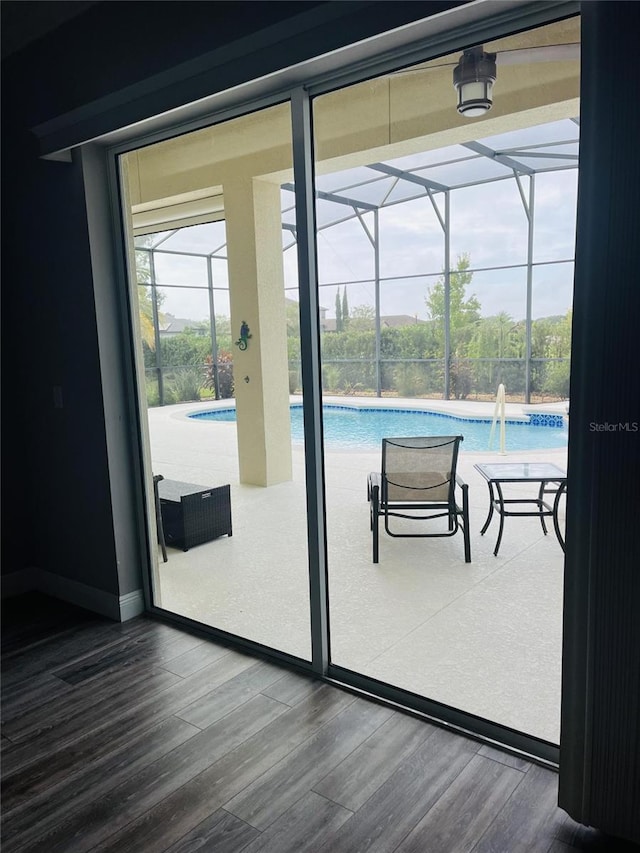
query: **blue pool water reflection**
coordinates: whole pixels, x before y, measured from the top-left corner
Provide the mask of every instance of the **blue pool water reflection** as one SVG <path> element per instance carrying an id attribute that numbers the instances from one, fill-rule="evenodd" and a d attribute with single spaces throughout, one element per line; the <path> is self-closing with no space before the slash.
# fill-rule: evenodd
<path id="1" fill-rule="evenodd" d="M 430 435 L 464 435 L 464 440 L 460 450 L 486 451 L 499 449 L 499 428 L 496 427 L 491 448 L 489 444 L 491 420 L 459 418 L 439 413 L 401 409 L 359 408 L 344 406 L 324 405 L 323 418 L 325 446 L 331 449 L 379 449 L 382 437 L 392 437 Z M 562 415 L 545 418 L 547 425 L 533 425 L 523 422 L 506 420 L 506 450 L 534 450 L 566 447 L 568 433 Z M 188 416 L 200 420 L 223 421 L 236 421 L 235 407 L 195 413 Z M 301 405 L 292 405 L 291 410 L 291 425 L 292 441 L 298 443 L 303 442 L 303 418 Z"/>

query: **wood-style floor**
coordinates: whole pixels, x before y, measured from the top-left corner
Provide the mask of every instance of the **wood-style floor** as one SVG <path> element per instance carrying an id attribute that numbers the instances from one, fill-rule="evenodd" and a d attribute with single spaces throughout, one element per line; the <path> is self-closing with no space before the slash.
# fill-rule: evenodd
<path id="1" fill-rule="evenodd" d="M 144 616 L 120 625 L 36 594 L 3 602 L 2 757 L 2 851 L 146 853 L 150 851 L 192 852 L 347 853 L 408 853 L 468 851 L 569 853 L 575 850 L 622 850 L 624 846 L 573 823 L 557 806 L 556 773 L 340 689 Z"/>

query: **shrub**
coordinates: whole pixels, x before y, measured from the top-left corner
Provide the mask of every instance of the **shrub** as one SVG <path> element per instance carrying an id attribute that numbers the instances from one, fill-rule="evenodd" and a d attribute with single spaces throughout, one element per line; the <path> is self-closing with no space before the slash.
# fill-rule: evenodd
<path id="1" fill-rule="evenodd" d="M 299 380 L 299 376 L 300 372 L 298 369 L 289 369 L 289 394 L 295 394 L 300 387 L 301 383 Z"/>
<path id="2" fill-rule="evenodd" d="M 460 361 L 450 364 L 450 383 L 451 391 L 455 399 L 462 400 L 466 399 L 469 395 L 473 386 L 473 372 L 469 364 Z"/>
<path id="3" fill-rule="evenodd" d="M 551 396 L 566 400 L 569 397 L 570 387 L 570 364 L 569 360 L 550 363 L 547 368 L 544 391 Z"/>
<path id="4" fill-rule="evenodd" d="M 394 387 L 390 390 L 396 390 L 400 397 L 412 397 L 417 396 L 424 392 L 424 374 L 419 365 L 410 363 L 403 363 L 396 366 L 394 370 Z"/>
<path id="5" fill-rule="evenodd" d="M 347 394 L 354 394 L 360 391 L 373 390 L 375 386 L 375 377 L 374 366 L 371 361 L 359 360 L 341 361 L 323 365 L 322 371 L 323 375 L 323 389 L 329 392 Z"/>
<path id="6" fill-rule="evenodd" d="M 158 384 L 155 378 L 147 379 L 145 380 L 146 392 L 146 397 L 147 407 L 155 407 L 160 404 Z"/>
<path id="7" fill-rule="evenodd" d="M 337 366 L 328 364 L 322 366 L 323 383 L 322 381 L 323 390 L 331 392 L 336 392 L 338 389 L 340 381 L 340 370 Z"/>
<path id="8" fill-rule="evenodd" d="M 217 369 L 218 391 L 218 399 L 225 399 L 232 398 L 234 394 L 233 362 L 232 355 L 228 350 L 218 350 Z M 213 357 L 209 354 L 204 361 L 205 366 L 203 384 L 205 388 L 215 391 L 215 373 L 213 361 Z"/>
<path id="9" fill-rule="evenodd" d="M 169 402 L 169 398 L 172 398 L 171 402 L 185 402 L 196 401 L 200 399 L 200 390 L 202 386 L 202 378 L 199 370 L 195 368 L 186 368 L 181 370 L 176 371 L 173 375 L 165 384 L 165 402 Z"/>

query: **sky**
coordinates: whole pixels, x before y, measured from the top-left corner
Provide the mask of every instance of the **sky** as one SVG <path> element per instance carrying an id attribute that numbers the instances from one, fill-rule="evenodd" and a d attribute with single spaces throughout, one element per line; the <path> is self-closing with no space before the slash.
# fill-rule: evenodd
<path id="1" fill-rule="evenodd" d="M 526 314 L 526 267 L 492 270 L 484 268 L 524 264 L 527 257 L 527 218 L 516 181 L 512 179 L 456 189 L 451 192 L 450 259 L 454 267 L 458 257 L 468 252 L 474 274 L 466 295 L 479 298 L 483 317 L 505 311 L 518 321 Z M 440 277 L 444 264 L 444 233 L 429 198 L 425 196 L 380 210 L 380 285 L 381 315 L 404 314 L 428 320 L 426 298 L 429 289 Z M 566 314 L 572 300 L 577 174 L 576 168 L 536 174 L 533 252 L 534 265 L 532 310 L 533 318 Z M 342 293 L 346 281 L 349 306 L 375 305 L 374 249 L 359 219 L 355 218 L 319 231 L 317 240 L 321 306 L 326 309 L 326 318 L 335 317 L 335 298 L 338 287 Z M 170 286 L 161 288 L 165 295 L 161 311 L 183 318 L 202 320 L 209 315 L 206 262 L 201 258 L 156 253 L 157 282 Z M 220 250 L 213 266 L 215 314 L 229 316 L 228 282 L 224 252 L 224 222 L 189 228 L 162 243 L 162 249 L 177 248 L 202 251 Z M 287 295 L 296 299 L 297 259 L 290 232 L 284 232 L 283 265 Z M 325 214 L 343 216 L 350 208 L 325 202 L 319 205 L 319 221 L 325 221 Z M 348 173 L 322 177 L 324 184 L 346 185 Z M 372 233 L 373 213 L 364 213 L 362 219 Z M 293 194 L 283 193 L 284 203 L 292 205 Z M 443 194 L 435 195 L 442 213 Z M 528 193 L 528 178 L 522 178 L 522 188 Z"/>

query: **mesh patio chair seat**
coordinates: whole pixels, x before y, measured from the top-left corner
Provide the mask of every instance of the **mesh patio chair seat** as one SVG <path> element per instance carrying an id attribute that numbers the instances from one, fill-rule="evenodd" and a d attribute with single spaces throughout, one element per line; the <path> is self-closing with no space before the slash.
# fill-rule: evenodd
<path id="1" fill-rule="evenodd" d="M 464 540 L 465 563 L 471 562 L 469 521 L 468 486 L 456 471 L 459 445 L 464 436 L 429 436 L 417 437 L 383 438 L 382 443 L 382 471 L 369 474 L 366 494 L 370 503 L 370 523 L 373 539 L 373 563 L 379 562 L 379 520 L 382 515 L 386 533 L 392 537 L 427 538 L 452 536 L 462 529 Z M 390 530 L 390 521 L 393 517 L 419 522 L 425 522 L 444 517 L 448 519 L 446 532 L 402 532 Z M 456 485 L 461 489 L 461 505 L 456 500 Z"/>

